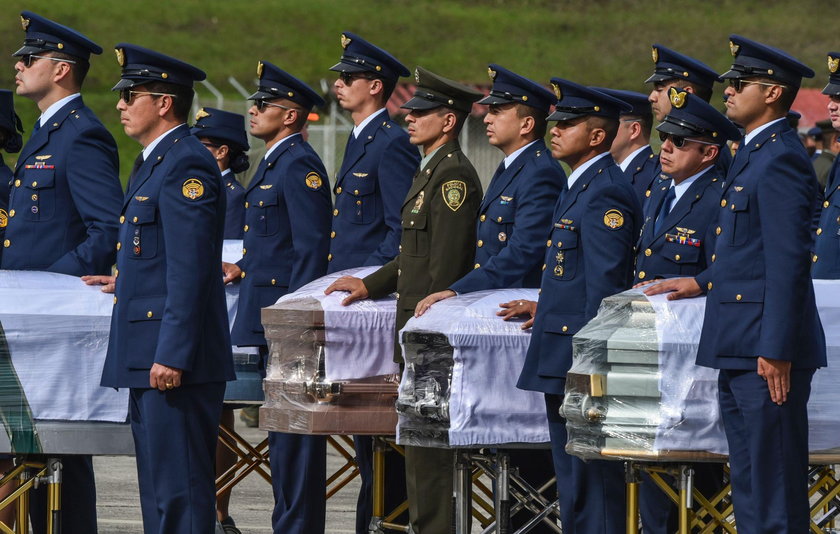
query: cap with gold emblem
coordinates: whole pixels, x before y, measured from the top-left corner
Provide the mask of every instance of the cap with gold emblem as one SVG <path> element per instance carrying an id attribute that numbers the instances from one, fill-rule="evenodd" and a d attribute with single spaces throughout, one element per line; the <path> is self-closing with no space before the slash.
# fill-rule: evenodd
<path id="1" fill-rule="evenodd" d="M 471 111 L 473 103 L 477 102 L 483 95 L 481 92 L 458 82 L 440 76 L 418 65 L 415 70 L 415 78 L 417 86 L 413 97 L 401 107 L 404 109 L 415 110 L 433 109 L 439 107 L 446 107 L 467 113 Z"/>
<path id="2" fill-rule="evenodd" d="M 827 55 L 827 62 L 829 74 L 829 78 L 828 83 L 822 91 L 822 93 L 831 96 L 840 96 L 840 52 L 829 52 Z"/>
<path id="3" fill-rule="evenodd" d="M 710 67 L 699 61 L 670 49 L 655 42 L 652 46 L 652 57 L 655 65 L 654 72 L 644 83 L 651 83 L 675 80 L 680 80 L 711 89 L 716 81 L 720 81 L 718 74 Z"/>
<path id="4" fill-rule="evenodd" d="M 504 104 L 516 102 L 530 106 L 548 113 L 554 100 L 552 93 L 542 86 L 507 69 L 496 64 L 489 64 L 488 69 L 488 74 L 493 83 L 490 94 L 478 102 L 479 104 L 492 105 Z"/>
<path id="5" fill-rule="evenodd" d="M 800 86 L 802 77 L 813 78 L 815 74 L 813 70 L 785 52 L 776 48 L 754 41 L 738 35 L 731 35 L 729 45 L 731 53 L 734 57 L 732 65 L 728 71 L 721 75 L 721 79 L 739 79 L 760 77 L 772 79 L 795 88 Z"/>
<path id="6" fill-rule="evenodd" d="M 15 56 L 22 56 L 50 51 L 63 53 L 88 61 L 91 54 L 102 54 L 102 48 L 82 34 L 72 29 L 52 21 L 29 11 L 23 11 L 20 16 L 22 25 L 25 35 L 23 46 L 12 55 Z"/>
<path id="7" fill-rule="evenodd" d="M 603 93 L 625 102 L 631 106 L 630 111 L 623 111 L 619 114 L 623 116 L 627 115 L 649 117 L 652 115 L 651 106 L 647 95 L 633 91 L 612 89 L 599 87 L 592 87 Z"/>
<path id="8" fill-rule="evenodd" d="M 378 78 L 396 81 L 400 77 L 409 76 L 410 72 L 405 66 L 389 53 L 354 34 L 349 32 L 343 32 L 341 36 L 341 45 L 344 50 L 339 62 L 329 70 L 345 73 L 367 72 L 373 74 Z"/>
<path id="9" fill-rule="evenodd" d="M 249 146 L 245 129 L 245 119 L 244 115 L 207 107 L 200 109 L 196 115 L 196 121 L 191 130 L 191 134 L 203 138 L 210 138 L 223 141 L 234 149 L 238 149 L 242 151 L 247 151 Z"/>
<path id="10" fill-rule="evenodd" d="M 564 121 L 590 115 L 618 119 L 620 114 L 629 112 L 633 107 L 626 102 L 604 93 L 594 88 L 586 87 L 571 81 L 559 78 L 551 78 L 551 84 L 557 98 L 554 112 L 546 118 L 550 121 Z"/>
<path id="11" fill-rule="evenodd" d="M 140 46 L 126 43 L 119 43 L 115 48 L 117 60 L 122 69 L 120 80 L 111 90 L 120 90 L 133 87 L 151 82 L 163 82 L 192 88 L 194 82 L 204 80 L 207 76 L 202 70 L 180 60 Z"/>
<path id="12" fill-rule="evenodd" d="M 23 129 L 21 121 L 14 108 L 13 94 L 11 91 L 0 89 L 0 130 L 5 131 L 7 135 L 5 144 L 0 147 L 9 153 L 18 152 L 22 147 L 22 135 Z"/>
<path id="13" fill-rule="evenodd" d="M 672 87 L 668 90 L 668 96 L 673 108 L 664 118 L 662 123 L 656 127 L 658 131 L 676 136 L 708 138 L 715 143 L 722 146 L 729 140 L 735 140 L 741 137 L 739 130 L 732 122 L 710 104 L 696 95 L 683 90 Z"/>
<path id="14" fill-rule="evenodd" d="M 322 97 L 306 84 L 273 64 L 265 61 L 259 61 L 257 68 L 257 74 L 259 78 L 257 91 L 248 97 L 249 100 L 261 100 L 284 99 L 294 102 L 309 110 L 314 106 L 321 106 L 325 103 Z"/>

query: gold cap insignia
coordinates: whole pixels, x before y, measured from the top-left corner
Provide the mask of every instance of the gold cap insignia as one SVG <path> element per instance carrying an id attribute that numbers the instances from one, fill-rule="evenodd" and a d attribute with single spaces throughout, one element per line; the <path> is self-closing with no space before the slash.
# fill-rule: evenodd
<path id="1" fill-rule="evenodd" d="M 491 80 L 495 80 L 495 78 L 497 74 L 497 72 L 491 68 L 488 67 L 488 75 Z"/>
<path id="2" fill-rule="evenodd" d="M 420 84 L 420 76 L 419 69 L 416 68 L 415 71 L 414 75 L 416 83 L 419 84 Z"/>
<path id="3" fill-rule="evenodd" d="M 310 172 L 305 176 L 306 185 L 311 189 L 316 190 L 321 187 L 323 182 L 321 178 L 317 172 Z"/>
<path id="4" fill-rule="evenodd" d="M 611 229 L 615 230 L 621 228 L 624 223 L 624 216 L 619 210 L 615 209 L 609 209 L 605 214 L 603 220 L 605 225 Z"/>
<path id="5" fill-rule="evenodd" d="M 447 206 L 453 211 L 457 211 L 462 206 L 466 199 L 467 193 L 466 183 L 463 181 L 457 180 L 453 180 L 444 183 L 441 187 L 442 195 Z"/>
<path id="6" fill-rule="evenodd" d="M 341 34 L 341 44 L 342 48 L 346 49 L 348 45 L 352 42 L 352 39 L 348 38 L 345 34 Z"/>
<path id="7" fill-rule="evenodd" d="M 676 88 L 672 87 L 669 90 L 669 98 L 671 102 L 672 106 L 678 109 L 684 107 L 687 94 L 687 91 L 678 91 Z"/>
<path id="8" fill-rule="evenodd" d="M 115 53 L 119 66 L 122 67 L 125 65 L 125 56 L 124 52 L 122 48 L 115 48 Z"/>
<path id="9" fill-rule="evenodd" d="M 423 205 L 424 201 L 425 191 L 421 190 L 416 198 L 415 204 L 411 211 L 413 214 L 419 213 Z"/>
<path id="10" fill-rule="evenodd" d="M 733 56 L 736 56 L 740 49 L 740 45 L 735 44 L 734 42 L 730 41 L 729 43 L 730 51 Z"/>
<path id="11" fill-rule="evenodd" d="M 836 72 L 840 66 L 840 58 L 835 58 L 831 56 L 828 56 L 828 60 L 827 61 L 829 70 L 832 74 Z"/>
<path id="12" fill-rule="evenodd" d="M 562 93 L 561 89 L 559 85 L 555 83 L 552 83 L 552 87 L 557 100 L 561 100 L 562 98 Z"/>
<path id="13" fill-rule="evenodd" d="M 195 178 L 190 178 L 184 182 L 182 189 L 182 193 L 184 197 L 192 200 L 197 200 L 203 196 L 204 192 L 204 188 L 203 184 L 199 179 Z"/>
<path id="14" fill-rule="evenodd" d="M 30 23 L 30 19 L 22 16 L 20 16 L 21 25 L 23 30 L 25 31 L 27 30 Z"/>
<path id="15" fill-rule="evenodd" d="M 657 63 L 659 58 L 658 50 L 656 47 L 652 47 L 652 58 L 654 63 Z"/>
<path id="16" fill-rule="evenodd" d="M 8 215 L 5 209 L 0 209 L 0 228 L 4 228 L 7 226 L 8 222 Z"/>
<path id="17" fill-rule="evenodd" d="M 259 61 L 258 63 L 257 70 L 257 74 L 258 78 L 262 78 L 263 71 L 264 69 L 264 65 L 262 61 Z"/>
<path id="18" fill-rule="evenodd" d="M 211 116 L 211 114 L 207 112 L 204 108 L 200 108 L 196 114 L 195 119 L 197 121 L 201 120 L 203 118 Z"/>

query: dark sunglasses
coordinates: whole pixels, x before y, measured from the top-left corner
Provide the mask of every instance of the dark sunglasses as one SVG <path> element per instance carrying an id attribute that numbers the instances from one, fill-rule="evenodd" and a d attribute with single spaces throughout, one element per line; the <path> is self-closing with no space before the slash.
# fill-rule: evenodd
<path id="1" fill-rule="evenodd" d="M 680 149 L 684 147 L 686 143 L 691 142 L 706 145 L 717 145 L 716 143 L 708 142 L 670 134 L 663 132 L 659 132 L 660 141 L 664 143 L 666 140 L 670 139 L 675 148 Z"/>
<path id="2" fill-rule="evenodd" d="M 375 78 L 357 73 L 339 72 L 339 79 L 341 79 L 344 85 L 349 86 L 357 79 L 371 80 Z"/>
<path id="3" fill-rule="evenodd" d="M 267 107 L 276 107 L 281 109 L 290 110 L 294 110 L 300 112 L 299 109 L 278 104 L 266 101 L 268 100 L 260 99 L 262 100 L 254 100 L 253 104 L 259 112 L 263 112 Z"/>
<path id="4" fill-rule="evenodd" d="M 122 89 L 120 92 L 120 98 L 127 104 L 131 104 L 134 97 L 138 97 L 147 95 L 152 96 L 169 96 L 175 98 L 177 97 L 177 95 L 169 93 L 150 92 L 140 91 L 135 91 L 128 89 Z"/>
<path id="5" fill-rule="evenodd" d="M 72 64 L 76 64 L 76 61 L 72 60 L 32 54 L 27 54 L 20 57 L 20 61 L 24 64 L 26 68 L 30 68 L 33 62 L 38 59 L 44 59 L 56 62 L 63 62 Z"/>
<path id="6" fill-rule="evenodd" d="M 744 86 L 750 84 L 768 86 L 776 86 L 787 87 L 782 84 L 776 83 L 771 83 L 755 81 L 740 79 L 729 79 L 728 81 L 729 87 L 734 89 L 736 93 L 740 93 L 744 88 Z"/>

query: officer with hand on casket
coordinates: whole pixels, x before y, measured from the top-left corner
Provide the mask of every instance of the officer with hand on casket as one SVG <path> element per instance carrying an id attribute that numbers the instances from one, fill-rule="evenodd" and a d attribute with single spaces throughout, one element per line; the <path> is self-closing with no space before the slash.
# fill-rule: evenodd
<path id="1" fill-rule="evenodd" d="M 565 420 L 558 415 L 565 388 L 566 374 L 572 363 L 572 336 L 596 314 L 602 299 L 631 287 L 633 267 L 633 249 L 640 227 L 641 211 L 632 185 L 610 155 L 609 150 L 618 128 L 620 113 L 631 109 L 629 104 L 596 90 L 563 79 L 552 78 L 557 98 L 555 111 L 547 118 L 558 122 L 551 132 L 551 155 L 567 164 L 573 169 L 552 215 L 553 226 L 547 240 L 540 296 L 534 315 L 535 303 L 516 301 L 505 304 L 500 314 L 506 319 L 519 315 L 533 315 L 522 328 L 533 326 L 531 340 L 517 388 L 544 392 L 560 503 L 560 515 L 564 531 L 616 534 L 625 532 L 624 475 L 621 463 L 597 460 L 586 462 L 565 452 L 566 436 Z"/>
<path id="2" fill-rule="evenodd" d="M 809 249 L 817 183 L 811 162 L 796 132 L 790 126 L 786 116 L 804 77 L 813 77 L 813 70 L 781 50 L 733 34 L 729 44 L 734 64 L 721 76 L 730 83 L 725 91 L 727 117 L 745 128 L 746 133 L 727 176 L 719 204 L 713 267 L 693 277 L 669 279 L 644 291 L 648 295 L 669 292 L 669 300 L 707 294 L 704 323 L 698 350 L 697 365 L 719 369 L 719 402 L 728 443 L 733 505 L 740 532 L 801 534 L 809 529 L 808 472 L 808 402 L 812 377 L 816 369 L 826 365 L 825 339 L 817 309 L 810 271 Z"/>
<path id="3" fill-rule="evenodd" d="M 474 167 L 461 150 L 457 138 L 474 104 L 483 94 L 418 66 L 415 76 L 418 85 L 414 97 L 402 107 L 410 111 L 406 118 L 411 143 L 422 148 L 424 156 L 402 207 L 402 235 L 399 256 L 363 280 L 344 276 L 332 284 L 325 292 L 349 291 L 350 295 L 342 301 L 346 305 L 363 298 L 382 298 L 397 290 L 396 333 L 413 315 L 417 304 L 425 295 L 445 289 L 472 269 L 473 244 L 475 240 L 475 220 L 481 200 L 481 185 Z M 435 534 L 449 531 L 453 516 L 452 504 L 454 456 L 451 450 L 406 446 L 406 477 L 411 527 L 416 534 Z M 398 339 L 395 348 L 395 360 L 402 363 L 402 355 Z"/>

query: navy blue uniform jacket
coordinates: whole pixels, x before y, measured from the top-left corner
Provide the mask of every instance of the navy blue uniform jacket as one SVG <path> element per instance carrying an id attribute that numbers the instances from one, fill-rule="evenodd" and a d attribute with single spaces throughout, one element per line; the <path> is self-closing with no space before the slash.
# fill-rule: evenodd
<path id="1" fill-rule="evenodd" d="M 114 261 L 114 247 L 119 226 L 117 220 L 123 195 L 118 174 L 118 156 L 114 139 L 90 109 L 85 107 L 81 97 L 76 97 L 58 110 L 29 140 L 22 149 L 15 168 L 8 208 L 9 217 L 4 238 L 4 250 L 0 264 L 1 269 L 42 270 L 78 276 L 109 273 Z"/>
<path id="2" fill-rule="evenodd" d="M 245 200 L 246 207 L 243 258 L 237 263 L 245 275 L 241 278 L 237 315 L 232 332 L 233 343 L 242 346 L 267 345 L 260 317 L 261 308 L 274 304 L 282 295 L 296 290 L 307 283 L 326 274 L 331 216 L 330 186 L 323 163 L 311 146 L 296 134 L 286 140 L 261 162 L 247 189 Z"/>
<path id="3" fill-rule="evenodd" d="M 815 240 L 812 271 L 812 278 L 817 279 L 840 279 L 840 192 L 840 159 L 836 159 L 828 176 L 828 181 L 825 191 L 824 201 L 821 205 L 821 213 Z"/>
<path id="4" fill-rule="evenodd" d="M 826 365 L 825 340 L 817 310 L 810 272 L 810 230 L 817 183 L 811 163 L 795 131 L 783 120 L 769 126 L 747 144 L 742 143 L 730 168 L 719 205 L 716 231 L 715 263 L 696 279 L 708 292 L 704 324 L 697 357 L 698 365 L 721 369 L 756 370 L 757 356 L 792 361 L 792 367 L 805 370 Z"/>
<path id="5" fill-rule="evenodd" d="M 545 266 L 542 277 L 541 290 L 529 347 L 517 388 L 562 395 L 564 391 L 565 376 L 572 363 L 572 337 L 596 314 L 603 298 L 628 289 L 632 283 L 634 258 L 633 247 L 639 233 L 641 213 L 633 187 L 608 153 L 585 170 L 568 191 L 561 194 L 553 215 L 553 229 L 546 243 Z"/>
<path id="6" fill-rule="evenodd" d="M 500 288 L 519 287 L 539 287 L 542 259 L 544 251 L 542 244 L 550 232 L 552 211 L 565 181 L 564 171 L 547 149 L 543 140 L 538 140 L 526 149 L 502 172 L 493 178 L 481 203 L 477 228 L 477 238 L 475 254 L 475 269 L 449 287 L 454 291 L 461 293 Z"/>
<path id="7" fill-rule="evenodd" d="M 662 172 L 658 154 L 653 153 L 652 149 L 649 145 L 634 157 L 626 168 L 625 174 L 630 180 L 636 193 L 637 199 L 640 205 L 644 205 L 645 199 L 651 195 L 647 192 L 652 190 Z"/>
<path id="8" fill-rule="evenodd" d="M 109 345 L 101 382 L 102 386 L 149 388 L 149 369 L 155 362 L 183 370 L 182 385 L 234 380 L 229 329 L 221 268 L 225 195 L 218 167 L 208 151 L 184 123 L 164 137 L 140 167 L 123 203 L 118 244 L 115 303 L 112 315 Z"/>
<path id="9" fill-rule="evenodd" d="M 8 200 L 10 187 L 13 174 L 12 170 L 11 170 L 0 157 L 0 242 L 4 241 L 5 229 L 8 223 Z M 0 246 L 0 258 L 2 258 L 3 248 Z"/>
<path id="10" fill-rule="evenodd" d="M 401 231 L 401 209 L 420 161 L 418 149 L 410 144 L 407 133 L 388 117 L 387 113 L 383 113 L 365 126 L 357 139 L 349 143 L 335 185 L 335 205 L 332 229 L 335 234 L 330 243 L 328 271 L 333 272 L 361 266 L 383 265 L 398 255 Z"/>
<path id="11" fill-rule="evenodd" d="M 237 181 L 233 171 L 222 176 L 227 197 L 226 204 L 224 235 L 224 239 L 242 239 L 244 234 L 243 230 L 245 222 L 245 188 Z"/>
<path id="12" fill-rule="evenodd" d="M 652 191 L 649 204 L 644 214 L 644 221 L 640 237 L 636 247 L 637 253 L 634 283 L 660 278 L 680 276 L 694 276 L 705 270 L 712 261 L 711 256 L 714 245 L 714 224 L 718 214 L 723 180 L 716 167 L 712 166 L 694 181 L 672 207 L 658 233 L 654 231 L 655 221 L 671 183 L 666 181 Z"/>

